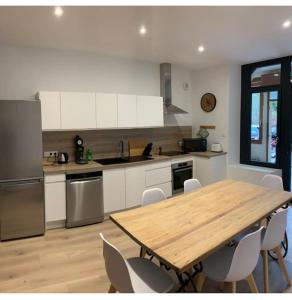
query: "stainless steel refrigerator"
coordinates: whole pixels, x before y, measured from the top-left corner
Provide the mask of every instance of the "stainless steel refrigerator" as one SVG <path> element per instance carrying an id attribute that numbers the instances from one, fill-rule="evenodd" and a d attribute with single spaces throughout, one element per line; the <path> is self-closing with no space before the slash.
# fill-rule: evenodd
<path id="1" fill-rule="evenodd" d="M 36 100 L 31 101 L 17 100 L 0 100 L 0 241 L 45 234 L 45 216 L 44 189 L 42 165 L 42 146 L 41 113 L 40 102 Z"/>

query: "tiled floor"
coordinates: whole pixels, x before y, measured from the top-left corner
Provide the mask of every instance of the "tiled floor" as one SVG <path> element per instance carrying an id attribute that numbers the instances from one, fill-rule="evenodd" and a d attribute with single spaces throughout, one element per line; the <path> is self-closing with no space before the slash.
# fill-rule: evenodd
<path id="1" fill-rule="evenodd" d="M 102 231 L 109 240 L 119 248 L 125 257 L 137 256 L 139 253 L 139 247 L 127 236 L 113 224 L 109 221 L 105 221 L 104 223 L 95 225 L 71 229 L 59 229 L 48 231 L 44 237 L 40 237 L 0 243 L 0 292 L 106 292 L 109 286 L 109 282 L 105 272 L 101 246 L 103 246 L 97 233 Z M 288 289 L 276 262 L 271 262 L 270 274 L 271 292 L 292 292 L 292 289 Z M 262 263 L 260 259 L 254 274 L 258 286 L 261 292 L 263 290 L 262 269 Z M 207 280 L 202 292 L 219 292 L 217 283 Z M 292 278 L 292 251 L 290 250 L 285 260 Z M 290 242 L 292 243 L 292 210 L 290 208 L 288 232 Z M 244 282 L 239 282 L 237 292 L 249 292 L 248 285 Z M 191 285 L 187 291 L 192 292 Z"/>

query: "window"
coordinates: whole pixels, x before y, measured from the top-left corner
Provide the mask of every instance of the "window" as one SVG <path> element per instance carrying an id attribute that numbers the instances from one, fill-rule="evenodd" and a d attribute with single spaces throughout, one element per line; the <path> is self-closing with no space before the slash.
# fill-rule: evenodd
<path id="1" fill-rule="evenodd" d="M 279 59 L 265 63 L 259 63 L 243 66 L 242 71 L 242 104 L 241 127 L 241 163 L 255 165 L 270 167 L 279 167 L 279 119 L 281 87 L 281 80 L 282 65 Z"/>

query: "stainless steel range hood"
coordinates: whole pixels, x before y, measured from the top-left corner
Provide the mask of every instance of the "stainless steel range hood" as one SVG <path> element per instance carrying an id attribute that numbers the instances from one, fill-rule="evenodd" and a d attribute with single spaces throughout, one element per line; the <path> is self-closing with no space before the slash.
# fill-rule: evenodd
<path id="1" fill-rule="evenodd" d="M 164 114 L 184 114 L 189 113 L 172 104 L 172 97 L 171 76 L 171 64 L 169 63 L 163 63 L 161 64 L 160 65 L 160 94 L 163 98 L 164 102 Z"/>

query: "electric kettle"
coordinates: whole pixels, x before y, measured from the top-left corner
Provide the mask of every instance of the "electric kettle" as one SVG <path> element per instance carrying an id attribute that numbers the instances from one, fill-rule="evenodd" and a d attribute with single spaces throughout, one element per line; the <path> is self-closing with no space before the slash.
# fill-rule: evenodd
<path id="1" fill-rule="evenodd" d="M 58 155 L 58 164 L 64 164 L 68 163 L 68 154 L 65 152 L 59 152 Z"/>

